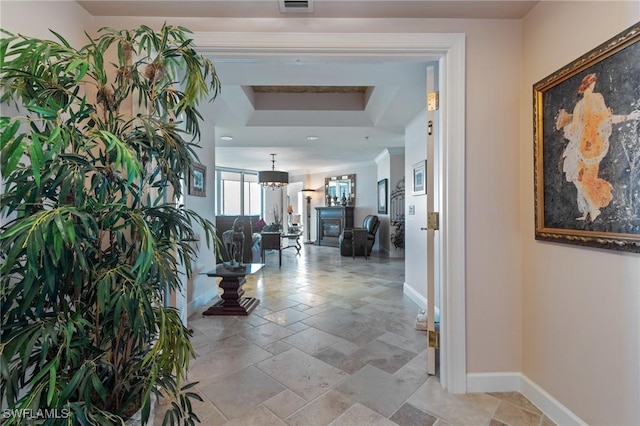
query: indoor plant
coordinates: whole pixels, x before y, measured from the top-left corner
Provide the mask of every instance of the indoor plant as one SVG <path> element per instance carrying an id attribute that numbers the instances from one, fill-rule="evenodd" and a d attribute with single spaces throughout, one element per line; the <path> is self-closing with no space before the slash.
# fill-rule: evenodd
<path id="1" fill-rule="evenodd" d="M 0 74 L 3 103 L 15 105 L 17 113 L 0 119 L 0 170 L 6 185 L 1 200 L 3 225 L 0 231 L 1 285 L 0 387 L 9 410 L 16 410 L 7 423 L 33 422 L 35 416 L 45 423 L 92 424 L 118 424 L 141 407 L 144 421 L 149 417 L 150 393 L 157 393 L 171 400 L 164 422 L 198 420 L 191 408 L 191 384 L 185 384 L 185 374 L 193 349 L 176 310 L 164 305 L 165 292 L 181 287 L 180 262 L 189 275 L 196 252 L 194 226 L 202 227 L 208 245 L 216 239 L 212 223 L 173 201 L 181 196 L 182 180 L 195 160 L 200 116 L 196 108 L 201 98 L 218 94 L 219 82 L 212 63 L 196 52 L 185 28 L 164 25 L 158 32 L 148 27 L 121 31 L 104 28 L 82 48 L 76 49 L 56 33 L 53 41 L 6 34 L 0 41 Z"/>

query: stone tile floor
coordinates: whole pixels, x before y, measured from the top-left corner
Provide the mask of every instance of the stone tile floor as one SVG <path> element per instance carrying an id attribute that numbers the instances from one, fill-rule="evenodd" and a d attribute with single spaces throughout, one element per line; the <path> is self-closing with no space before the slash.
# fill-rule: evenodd
<path id="1" fill-rule="evenodd" d="M 502 393 L 454 395 L 442 390 L 437 376 L 429 376 L 426 371 L 426 334 L 413 328 L 419 308 L 403 294 L 404 260 L 373 255 L 369 260 L 340 256 L 337 248 L 310 246 L 306 245 L 298 256 L 294 250 L 284 250 L 281 270 L 275 252 L 267 253 L 265 266 L 261 272 L 248 278 L 244 287 L 246 295 L 260 298 L 260 305 L 247 317 L 202 316 L 203 307 L 189 318 L 189 325 L 194 331 L 192 341 L 198 357 L 190 363 L 189 380 L 199 382 L 196 388 L 204 401 L 195 403 L 196 412 L 204 425 L 302 425 L 362 426 L 379 425 L 421 426 L 426 425 L 550 425 L 554 424 L 520 393 Z M 163 408 L 162 403 L 156 411 L 155 424 L 161 424 Z"/>

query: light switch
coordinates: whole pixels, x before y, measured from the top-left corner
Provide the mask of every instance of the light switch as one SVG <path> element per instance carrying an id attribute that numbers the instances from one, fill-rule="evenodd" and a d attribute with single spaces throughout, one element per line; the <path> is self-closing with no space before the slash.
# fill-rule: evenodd
<path id="1" fill-rule="evenodd" d="M 409 215 L 415 215 L 415 205 L 410 205 L 409 208 Z"/>

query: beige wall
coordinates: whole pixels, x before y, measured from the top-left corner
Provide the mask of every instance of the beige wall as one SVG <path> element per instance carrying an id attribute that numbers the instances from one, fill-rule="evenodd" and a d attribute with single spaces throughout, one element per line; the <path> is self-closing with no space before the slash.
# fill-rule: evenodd
<path id="1" fill-rule="evenodd" d="M 597 425 L 640 425 L 640 255 L 534 241 L 534 231 L 532 121 L 532 85 L 636 22 L 640 16 L 640 2 L 604 2 L 542 2 L 523 20 L 523 75 L 521 91 L 520 178 L 523 267 L 522 271 L 523 345 L 523 373 L 587 423 Z"/>
<path id="2" fill-rule="evenodd" d="M 0 25 L 3 29 L 28 36 L 55 40 L 55 36 L 48 29 L 52 29 L 67 39 L 76 48 L 88 43 L 84 33 L 86 29 L 90 34 L 93 28 L 92 16 L 74 1 L 36 1 L 2 0 L 0 4 Z"/>

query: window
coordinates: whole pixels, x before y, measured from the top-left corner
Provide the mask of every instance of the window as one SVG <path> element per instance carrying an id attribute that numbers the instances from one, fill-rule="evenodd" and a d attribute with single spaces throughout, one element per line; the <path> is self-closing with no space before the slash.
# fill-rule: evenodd
<path id="1" fill-rule="evenodd" d="M 258 175 L 254 173 L 252 174 L 244 173 L 244 213 L 250 215 L 262 215 L 262 189 L 258 182 Z"/>
<path id="2" fill-rule="evenodd" d="M 262 192 L 258 180 L 257 172 L 225 169 L 216 169 L 216 184 L 218 189 L 216 203 L 216 215 L 260 215 L 262 211 Z"/>

